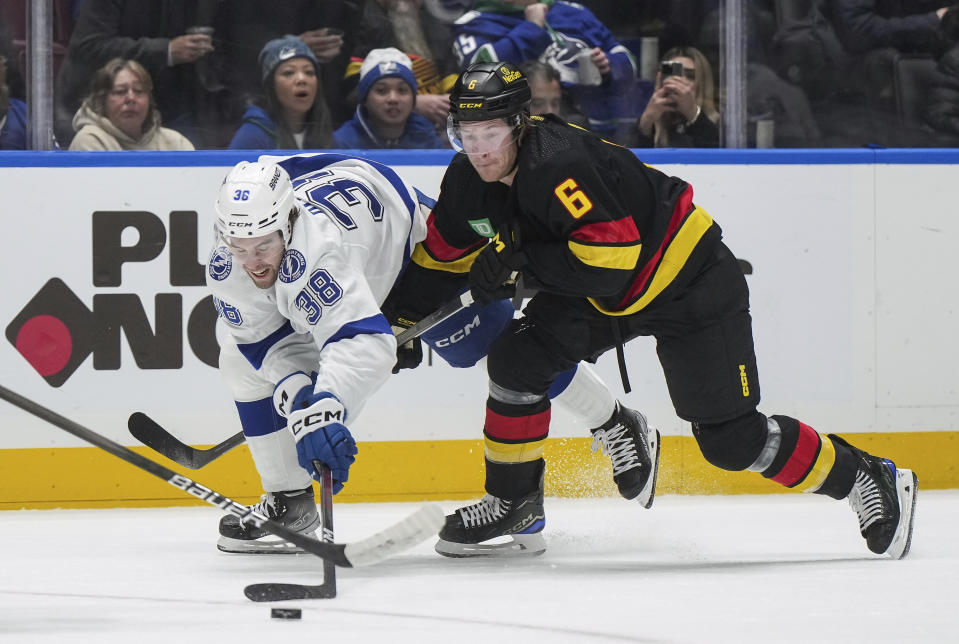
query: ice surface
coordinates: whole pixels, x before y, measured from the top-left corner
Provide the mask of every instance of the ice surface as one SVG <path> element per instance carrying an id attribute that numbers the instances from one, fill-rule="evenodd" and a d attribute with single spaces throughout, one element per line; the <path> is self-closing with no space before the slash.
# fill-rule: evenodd
<path id="1" fill-rule="evenodd" d="M 186 643 L 198 642 L 271 643 L 530 642 L 955 642 L 959 617 L 959 491 L 920 491 L 912 551 L 906 560 L 894 561 L 871 555 L 859 535 L 855 515 L 846 503 L 817 496 L 785 495 L 714 497 L 660 496 L 650 511 L 620 499 L 546 499 L 548 553 L 534 559 L 495 561 L 445 559 L 433 553 L 431 541 L 383 563 L 364 568 L 339 570 L 337 599 L 255 604 L 242 595 L 245 584 L 268 581 L 316 584 L 322 580 L 321 560 L 309 555 L 229 555 L 215 550 L 217 511 L 211 508 L 21 511 L 0 513 L 4 550 L 0 566 L 0 643 Z M 411 504 L 343 504 L 335 506 L 336 541 L 357 540 L 398 520 L 417 507 Z M 269 618 L 271 605 L 303 608 L 302 621 L 283 621 Z M 447 512 L 463 503 L 444 502 Z"/>

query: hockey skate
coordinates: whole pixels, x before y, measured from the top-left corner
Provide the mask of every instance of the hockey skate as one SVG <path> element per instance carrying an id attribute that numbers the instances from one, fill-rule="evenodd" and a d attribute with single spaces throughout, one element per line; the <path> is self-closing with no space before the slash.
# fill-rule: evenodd
<path id="1" fill-rule="evenodd" d="M 311 536 L 320 524 L 320 519 L 314 499 L 313 489 L 310 487 L 305 489 L 285 492 L 267 492 L 253 508 L 278 523 L 292 530 Z M 294 553 L 303 552 L 300 548 L 284 540 L 233 515 L 225 515 L 219 523 L 220 537 L 217 544 L 218 549 L 225 552 L 262 554 L 271 553 Z"/>
<path id="2" fill-rule="evenodd" d="M 658 470 L 660 451 L 660 436 L 658 430 L 649 427 L 644 414 L 617 404 L 615 412 L 605 424 L 592 430 L 593 440 L 591 448 L 594 452 L 601 448 L 604 453 L 608 455 L 612 463 L 613 477 L 622 496 L 630 500 L 635 499 L 645 508 L 650 508 L 654 499 Z"/>
<path id="3" fill-rule="evenodd" d="M 832 440 L 841 442 L 851 448 L 860 460 L 853 489 L 847 497 L 850 505 L 857 513 L 861 534 L 866 540 L 868 548 L 876 554 L 885 554 L 895 559 L 902 559 L 908 554 L 911 542 L 918 483 L 917 477 L 911 470 L 899 468 L 890 460 L 876 457 L 854 447 L 834 435 L 829 435 Z"/>
<path id="4" fill-rule="evenodd" d="M 545 541 L 541 533 L 545 525 L 545 519 L 542 486 L 536 491 L 516 500 L 506 500 L 487 494 L 477 503 L 463 507 L 447 517 L 435 547 L 436 552 L 447 557 L 501 557 L 532 556 L 542 554 L 546 550 Z"/>

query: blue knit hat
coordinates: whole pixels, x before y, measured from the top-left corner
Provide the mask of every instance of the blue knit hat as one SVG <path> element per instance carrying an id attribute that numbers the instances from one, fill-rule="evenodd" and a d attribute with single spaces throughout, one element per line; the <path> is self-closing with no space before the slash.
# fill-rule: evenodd
<path id="1" fill-rule="evenodd" d="M 313 64 L 315 68 L 318 64 L 317 60 L 311 49 L 299 38 L 293 35 L 287 35 L 268 41 L 259 54 L 259 62 L 262 73 L 262 82 L 266 83 L 272 76 L 278 66 L 282 63 L 294 58 L 308 58 Z"/>
<path id="2" fill-rule="evenodd" d="M 362 105 L 374 83 L 384 78 L 395 77 L 402 78 L 411 88 L 415 98 L 417 91 L 418 82 L 412 69 L 412 62 L 407 55 L 395 48 L 390 47 L 371 50 L 364 59 L 360 69 L 360 78 L 357 90 L 359 101 Z"/>

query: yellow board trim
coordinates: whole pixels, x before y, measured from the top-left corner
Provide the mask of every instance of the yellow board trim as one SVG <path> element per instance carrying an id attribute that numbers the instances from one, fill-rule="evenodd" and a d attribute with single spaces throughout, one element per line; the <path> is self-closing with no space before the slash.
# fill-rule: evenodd
<path id="1" fill-rule="evenodd" d="M 834 465 L 836 456 L 834 444 L 830 438 L 821 435 L 821 448 L 819 453 L 813 466 L 803 481 L 792 488 L 801 492 L 813 492 L 819 489 Z"/>
<path id="2" fill-rule="evenodd" d="M 0 509 L 139 507 L 206 505 L 159 479 L 99 449 L 81 448 L 0 449 Z M 471 499 L 483 495 L 484 475 L 484 440 L 478 440 L 378 442 L 360 444 L 358 457 L 344 491 L 336 497 L 338 502 L 380 502 Z M 726 472 L 705 462 L 691 436 L 663 436 L 657 494 L 760 494 L 794 492 L 753 472 Z M 898 466 L 915 470 L 922 490 L 959 488 L 959 466 L 954 455 L 959 452 L 959 431 L 876 433 L 847 434 L 847 438 L 860 449 L 892 459 Z M 566 497 L 617 496 L 607 457 L 590 451 L 591 438 L 546 439 L 546 495 Z M 199 471 L 183 469 L 142 446 L 131 449 L 241 502 L 250 503 L 258 499 L 262 490 L 245 444 Z M 216 512 L 211 509 L 211 532 L 215 534 Z"/>

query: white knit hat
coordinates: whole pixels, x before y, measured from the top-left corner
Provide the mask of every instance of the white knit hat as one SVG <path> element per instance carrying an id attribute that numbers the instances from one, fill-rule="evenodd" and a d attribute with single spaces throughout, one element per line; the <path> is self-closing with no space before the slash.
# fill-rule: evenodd
<path id="1" fill-rule="evenodd" d="M 415 97 L 417 90 L 417 80 L 412 69 L 412 62 L 407 55 L 395 48 L 391 47 L 370 50 L 360 67 L 360 78 L 357 90 L 360 104 L 364 102 L 373 84 L 382 78 L 395 77 L 401 78 L 409 84 Z"/>

